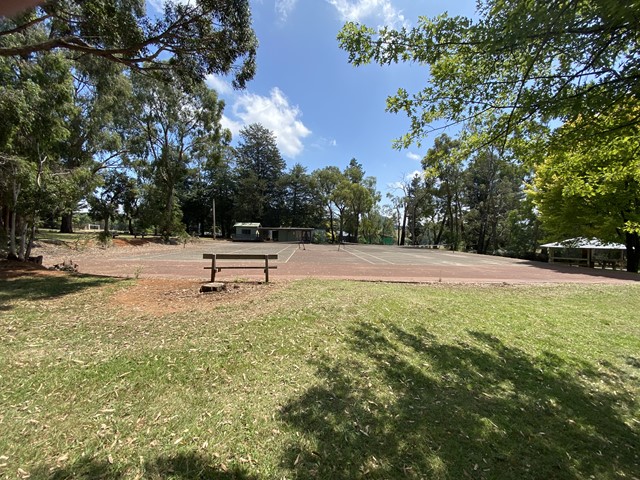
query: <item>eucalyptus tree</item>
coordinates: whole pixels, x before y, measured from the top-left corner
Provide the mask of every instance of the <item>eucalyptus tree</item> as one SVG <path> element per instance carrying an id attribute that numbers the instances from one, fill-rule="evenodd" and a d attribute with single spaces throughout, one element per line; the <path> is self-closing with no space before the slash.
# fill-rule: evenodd
<path id="1" fill-rule="evenodd" d="M 63 180 L 54 174 L 59 167 L 60 153 L 63 143 L 69 136 L 67 119 L 74 114 L 75 108 L 72 101 L 73 83 L 67 59 L 62 54 L 46 52 L 26 58 L 0 58 L 0 83 L 4 86 L 0 91 L 0 155 L 4 164 L 4 171 L 10 175 L 1 185 L 6 189 L 1 195 L 7 220 L 5 227 L 8 231 L 10 256 L 21 258 L 29 255 L 31 241 L 40 216 L 55 208 L 62 200 L 55 195 L 58 190 L 56 184 Z M 18 237 L 22 240 L 18 248 L 16 241 Z M 43 32 L 31 32 L 34 36 Z"/>
<path id="2" fill-rule="evenodd" d="M 329 166 L 316 170 L 312 172 L 312 178 L 316 187 L 316 191 L 327 215 L 329 220 L 329 227 L 332 243 L 336 243 L 335 226 L 335 215 L 334 192 L 342 180 L 343 176 L 339 168 L 335 166 Z"/>
<path id="3" fill-rule="evenodd" d="M 184 230 L 177 191 L 189 172 L 189 168 L 198 159 L 203 160 L 217 158 L 221 155 L 229 135 L 221 127 L 220 121 L 224 104 L 218 100 L 215 91 L 208 89 L 203 82 L 196 82 L 191 85 L 187 94 L 177 83 L 147 75 L 132 75 L 133 95 L 133 124 L 128 146 L 130 161 L 145 186 L 145 211 L 153 218 L 147 219 L 166 237 Z"/>
<path id="4" fill-rule="evenodd" d="M 460 155 L 460 141 L 452 139 L 445 133 L 435 139 L 433 147 L 428 150 L 421 163 L 423 168 L 426 181 L 433 183 L 435 188 L 434 195 L 436 217 L 440 225 L 434 240 L 434 244 L 440 244 L 445 234 L 448 242 L 454 250 L 458 248 L 464 232 L 463 215 L 463 160 Z"/>
<path id="5" fill-rule="evenodd" d="M 465 172 L 464 185 L 464 201 L 466 209 L 464 216 L 466 241 L 479 253 L 483 254 L 504 248 L 508 240 L 509 232 L 509 216 L 511 212 L 517 209 L 524 196 L 523 186 L 524 182 L 523 170 L 503 152 L 495 148 L 485 148 L 474 155 L 471 159 Z"/>
<path id="6" fill-rule="evenodd" d="M 306 168 L 297 162 L 281 179 L 284 194 L 283 198 L 284 204 L 284 217 L 281 225 L 285 226 L 300 227 L 312 227 L 317 226 L 322 217 L 322 206 L 320 198 L 318 198 L 314 180 L 307 172 Z"/>
<path id="7" fill-rule="evenodd" d="M 110 221 L 114 220 L 119 215 L 120 209 L 124 207 L 128 196 L 135 188 L 135 180 L 129 176 L 124 172 L 113 170 L 104 175 L 103 182 L 93 195 L 88 198 L 90 213 L 94 218 L 104 222 L 103 233 L 105 236 L 110 234 Z"/>
<path id="8" fill-rule="evenodd" d="M 427 83 L 422 90 L 412 93 L 403 88 L 387 99 L 387 111 L 406 112 L 411 122 L 410 130 L 395 143 L 400 148 L 420 142 L 433 130 L 451 125 L 468 123 L 479 116 L 488 115 L 492 120 L 488 127 L 488 144 L 502 144 L 511 136 L 518 137 L 520 128 L 531 121 L 570 120 L 597 121 L 598 116 L 614 110 L 630 98 L 637 101 L 640 95 L 640 82 L 637 73 L 640 66 L 640 20 L 638 16 L 639 2 L 614 0 L 564 0 L 528 1 L 478 0 L 477 18 L 451 17 L 445 13 L 434 18 L 420 17 L 414 27 L 396 30 L 386 27 L 376 29 L 348 22 L 338 36 L 341 48 L 347 51 L 351 64 L 415 62 L 428 67 Z M 640 117 L 637 112 L 627 122 L 638 123 Z M 611 127 L 623 127 L 625 122 Z"/>
<path id="9" fill-rule="evenodd" d="M 61 151 L 62 174 L 69 178 L 67 191 L 64 196 L 65 202 L 60 207 L 61 222 L 60 231 L 64 233 L 72 233 L 72 216 L 82 198 L 88 196 L 101 181 L 99 172 L 105 169 L 122 168 L 124 156 L 126 152 L 125 137 L 129 128 L 130 114 L 131 87 L 129 77 L 124 74 L 122 67 L 95 57 L 87 57 L 73 63 L 71 72 L 74 79 L 73 101 L 76 108 L 74 114 L 67 119 L 69 136 Z"/>
<path id="10" fill-rule="evenodd" d="M 234 160 L 235 153 L 231 147 L 226 147 L 220 160 L 208 159 L 205 165 L 205 178 L 210 190 L 210 197 L 208 197 L 208 204 L 212 204 L 215 200 L 216 208 L 216 223 L 220 225 L 222 235 L 225 237 L 230 237 L 236 213 L 236 204 L 238 196 L 238 179 L 234 171 Z"/>
<path id="11" fill-rule="evenodd" d="M 205 75 L 234 73 L 233 84 L 240 89 L 254 76 L 257 42 L 252 25 L 249 0 L 221 1 L 217 0 L 165 1 L 160 11 L 156 11 L 152 3 L 141 0 L 107 1 L 101 0 L 50 0 L 11 18 L 0 18 L 0 57 L 25 58 L 40 52 L 65 51 L 77 59 L 93 56 L 136 70 L 155 71 L 170 71 L 180 79 L 203 80 Z M 44 35 L 32 35 L 35 30 Z"/>

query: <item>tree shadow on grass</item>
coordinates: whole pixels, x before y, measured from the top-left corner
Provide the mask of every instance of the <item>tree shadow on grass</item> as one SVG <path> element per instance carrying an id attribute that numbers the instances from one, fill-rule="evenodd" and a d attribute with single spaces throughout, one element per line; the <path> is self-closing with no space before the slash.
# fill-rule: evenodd
<path id="1" fill-rule="evenodd" d="M 139 478 L 155 480 L 165 479 L 184 480 L 258 480 L 258 477 L 250 475 L 238 467 L 225 467 L 217 466 L 215 462 L 203 455 L 193 452 L 161 456 L 146 462 Z M 66 467 L 58 468 L 41 467 L 30 474 L 30 479 L 39 480 L 65 480 L 69 479 L 86 480 L 115 480 L 134 477 L 133 473 L 118 464 L 92 458 L 83 458 Z"/>
<path id="2" fill-rule="evenodd" d="M 468 343 L 443 344 L 424 330 L 407 331 L 392 327 L 384 330 L 371 325 L 363 325 L 354 331 L 349 344 L 354 353 L 348 363 L 339 363 L 328 357 L 316 363 L 321 382 L 282 408 L 282 419 L 299 432 L 303 440 L 289 446 L 282 461 L 283 467 L 292 470 L 297 478 L 433 478 L 568 479 L 637 477 L 640 472 L 640 437 L 638 425 L 628 426 L 622 412 L 637 410 L 637 404 L 624 387 L 624 381 L 638 381 L 607 372 L 605 367 L 586 364 L 570 365 L 552 353 L 535 357 L 482 332 L 469 332 Z M 594 389 L 591 385 L 603 382 L 611 388 Z"/>
<path id="3" fill-rule="evenodd" d="M 0 291 L 0 311 L 7 311 L 13 308 L 11 303 L 15 301 L 30 301 L 56 298 L 91 288 L 98 287 L 116 282 L 121 280 L 108 277 L 103 277 L 84 275 L 57 275 L 55 276 L 26 276 L 14 278 L 7 280 L 0 280 L 2 284 Z"/>

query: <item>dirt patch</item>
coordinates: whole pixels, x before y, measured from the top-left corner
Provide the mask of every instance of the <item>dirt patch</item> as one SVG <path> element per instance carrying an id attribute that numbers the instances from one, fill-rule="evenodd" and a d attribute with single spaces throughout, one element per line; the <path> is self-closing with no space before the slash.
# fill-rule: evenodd
<path id="1" fill-rule="evenodd" d="M 225 289 L 219 292 L 200 293 L 200 286 L 204 283 L 199 281 L 175 279 L 138 279 L 135 284 L 115 294 L 110 301 L 128 311 L 157 315 L 172 313 L 207 310 L 229 304 L 244 303 L 252 300 L 256 300 L 271 294 L 283 285 L 257 283 L 227 283 Z"/>
<path id="2" fill-rule="evenodd" d="M 11 261 L 6 259 L 4 260 L 0 260 L 0 279 L 7 279 L 28 276 L 57 276 L 64 275 L 64 272 L 49 270 L 47 267 L 30 262 Z"/>
<path id="3" fill-rule="evenodd" d="M 110 299 L 110 305 L 129 311 L 133 311 L 140 314 L 160 315 L 184 312 L 210 310 L 229 304 L 238 304 L 258 300 L 271 294 L 277 289 L 281 288 L 283 284 L 266 284 L 259 282 L 226 283 L 226 288 L 220 292 L 200 293 L 200 286 L 205 282 L 196 280 L 180 279 L 156 279 L 140 278 L 124 289 L 117 292 Z M 9 280 L 17 278 L 41 276 L 54 277 L 63 277 L 74 274 L 57 270 L 51 270 L 44 266 L 29 262 L 0 260 L 0 280 Z"/>
<path id="4" fill-rule="evenodd" d="M 112 241 L 111 246 L 116 247 L 140 246 L 146 245 L 152 243 L 161 243 L 154 239 L 142 239 L 144 238 L 136 239 L 128 239 L 114 238 Z"/>

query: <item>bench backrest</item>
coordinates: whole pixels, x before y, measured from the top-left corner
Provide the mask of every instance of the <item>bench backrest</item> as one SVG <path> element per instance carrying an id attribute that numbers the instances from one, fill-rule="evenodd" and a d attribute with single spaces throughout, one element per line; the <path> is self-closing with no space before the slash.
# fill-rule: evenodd
<path id="1" fill-rule="evenodd" d="M 233 253 L 223 253 L 221 254 L 203 254 L 203 259 L 211 259 L 215 258 L 221 260 L 256 260 L 273 259 L 278 260 L 278 254 L 267 254 Z"/>

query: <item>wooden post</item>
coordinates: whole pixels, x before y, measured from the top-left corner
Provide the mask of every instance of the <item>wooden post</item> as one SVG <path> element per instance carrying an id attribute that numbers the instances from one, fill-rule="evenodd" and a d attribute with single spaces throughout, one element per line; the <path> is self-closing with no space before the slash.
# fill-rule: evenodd
<path id="1" fill-rule="evenodd" d="M 269 283 L 269 259 L 268 255 L 265 255 L 265 277 L 266 283 Z"/>
<path id="2" fill-rule="evenodd" d="M 215 282 L 215 277 L 217 269 L 216 264 L 216 256 L 215 253 L 212 259 L 211 278 L 211 283 Z"/>
<path id="3" fill-rule="evenodd" d="M 212 201 L 212 211 L 213 221 L 212 236 L 212 240 L 214 240 L 215 242 L 216 236 L 216 215 L 215 202 L 215 198 L 213 198 Z M 215 264 L 215 259 L 214 262 Z"/>

